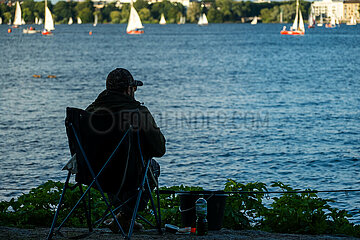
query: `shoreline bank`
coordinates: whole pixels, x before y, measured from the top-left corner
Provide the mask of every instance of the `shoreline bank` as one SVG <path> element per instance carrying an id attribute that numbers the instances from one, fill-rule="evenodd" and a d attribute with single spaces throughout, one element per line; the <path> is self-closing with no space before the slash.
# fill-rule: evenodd
<path id="1" fill-rule="evenodd" d="M 159 235 L 156 230 L 146 230 L 133 233 L 132 239 L 138 240 L 143 239 L 156 239 L 161 240 L 180 239 L 202 239 L 213 240 L 217 239 L 226 240 L 236 240 L 259 239 L 273 240 L 277 239 L 302 240 L 354 240 L 358 238 L 342 235 L 311 235 L 289 234 L 271 233 L 262 231 L 248 230 L 234 230 L 222 229 L 218 231 L 209 231 L 209 235 L 200 237 L 193 235 L 179 235 L 166 232 L 162 235 Z M 22 239 L 31 240 L 46 239 L 50 228 L 42 228 L 24 229 L 0 226 L 0 239 L 15 240 L 24 240 Z M 122 238 L 120 234 L 113 234 L 110 230 L 103 228 L 96 228 L 93 233 L 82 239 L 105 240 L 113 240 Z M 87 233 L 87 228 L 70 228 L 66 227 L 60 232 L 65 236 L 54 236 L 53 239 L 66 239 Z"/>

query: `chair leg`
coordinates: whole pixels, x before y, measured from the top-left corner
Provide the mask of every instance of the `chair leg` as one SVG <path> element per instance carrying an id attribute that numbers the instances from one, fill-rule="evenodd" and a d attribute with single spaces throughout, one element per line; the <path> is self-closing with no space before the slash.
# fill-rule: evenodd
<path id="1" fill-rule="evenodd" d="M 65 194 L 65 192 L 68 186 L 69 181 L 71 174 L 72 173 L 68 172 L 67 178 L 61 195 L 59 201 L 56 212 L 55 213 L 51 227 L 50 231 L 48 235 L 47 240 L 48 240 L 52 239 L 54 232 L 55 227 L 59 212 L 60 212 L 61 205 L 63 201 L 63 198 Z"/>
<path id="2" fill-rule="evenodd" d="M 86 205 L 85 197 L 83 200 L 83 206 L 85 214 L 87 221 L 87 223 L 89 230 L 90 233 L 91 231 L 92 233 L 93 229 L 91 222 L 91 201 L 90 203 L 91 199 L 90 192 L 92 190 L 89 190 L 88 193 L 88 208 Z M 83 195 L 83 191 L 82 184 L 79 185 L 80 194 Z"/>
<path id="3" fill-rule="evenodd" d="M 160 207 L 160 203 L 159 198 L 158 191 L 157 189 L 157 196 L 158 208 L 158 212 L 156 209 L 155 203 L 151 193 L 151 189 L 147 178 L 147 187 L 150 197 L 151 204 L 154 212 L 156 223 L 158 230 L 159 234 L 162 234 L 161 226 L 161 222 Z M 158 185 L 157 188 L 158 189 Z M 159 216 L 158 214 L 159 212 Z"/>
<path id="4" fill-rule="evenodd" d="M 156 190 L 157 199 L 158 207 L 158 218 L 159 216 L 158 226 L 159 234 L 162 234 L 162 230 L 161 228 L 162 222 L 161 217 L 161 213 L 160 198 L 159 190 L 159 186 L 157 183 Z"/>

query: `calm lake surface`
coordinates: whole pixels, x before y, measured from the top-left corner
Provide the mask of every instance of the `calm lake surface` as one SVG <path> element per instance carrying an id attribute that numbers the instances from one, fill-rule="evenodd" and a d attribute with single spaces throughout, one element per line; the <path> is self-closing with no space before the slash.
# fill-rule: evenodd
<path id="1" fill-rule="evenodd" d="M 167 186 L 183 184 L 201 186 L 209 190 L 222 190 L 228 177 L 243 183 L 259 181 L 269 184 L 273 181 L 280 181 L 298 189 L 310 188 L 320 190 L 349 189 L 359 189 L 360 147 L 360 26 L 342 26 L 337 29 L 318 28 L 307 30 L 306 35 L 301 37 L 279 35 L 282 25 L 276 24 L 211 24 L 205 28 L 190 24 L 182 25 L 145 25 L 145 34 L 138 36 L 125 35 L 126 25 L 83 25 L 57 25 L 54 36 L 25 35 L 18 28 L 7 34 L 8 25 L 0 25 L 0 163 L 0 200 L 7 200 L 28 191 L 15 189 L 31 189 L 49 180 L 64 181 L 67 173 L 60 170 L 70 157 L 64 125 L 66 106 L 84 108 L 91 103 L 104 88 L 107 74 L 116 67 L 128 68 L 135 78 L 145 83 L 136 93 L 136 98 L 150 109 L 167 140 L 167 154 L 158 160 L 162 168 L 160 185 Z M 354 212 L 359 210 L 360 202 L 360 193 L 331 193 L 318 196 L 334 199 L 336 207 Z M 33 74 L 42 75 L 42 78 L 32 78 Z M 360 223 L 360 216 L 356 215 L 354 220 Z M 54 74 L 58 78 L 46 78 Z M 91 29 L 94 35 L 88 34 Z"/>

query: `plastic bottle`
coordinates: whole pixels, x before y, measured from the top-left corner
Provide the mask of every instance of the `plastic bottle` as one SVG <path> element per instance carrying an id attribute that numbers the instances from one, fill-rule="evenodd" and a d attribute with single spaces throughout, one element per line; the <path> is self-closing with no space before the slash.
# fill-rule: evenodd
<path id="1" fill-rule="evenodd" d="M 207 235 L 208 231 L 208 222 L 206 216 L 207 218 L 207 202 L 204 198 L 200 198 L 195 202 L 196 214 L 197 217 L 196 222 L 196 235 L 200 236 Z"/>

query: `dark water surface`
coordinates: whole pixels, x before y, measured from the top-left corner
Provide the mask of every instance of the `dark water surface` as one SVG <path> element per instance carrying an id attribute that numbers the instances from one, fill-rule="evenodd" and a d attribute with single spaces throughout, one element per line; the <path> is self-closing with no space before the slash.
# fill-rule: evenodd
<path id="1" fill-rule="evenodd" d="M 129 69 L 136 79 L 142 80 L 146 84 L 136 92 L 137 99 L 145 103 L 153 114 L 167 139 L 167 154 L 158 160 L 162 165 L 161 185 L 169 186 L 182 184 L 202 186 L 206 189 L 222 189 L 228 177 L 243 183 L 259 181 L 269 184 L 273 181 L 280 181 L 300 189 L 310 188 L 320 190 L 347 189 L 359 189 L 360 147 L 360 26 L 342 26 L 337 29 L 316 28 L 307 31 L 305 37 L 280 36 L 281 24 L 260 24 L 253 26 L 246 24 L 212 24 L 206 27 L 199 27 L 195 25 L 145 25 L 145 35 L 131 36 L 125 34 L 126 25 L 99 25 L 95 27 L 84 25 L 57 25 L 54 36 L 25 35 L 16 29 L 10 34 L 6 33 L 8 26 L 0 25 L 0 163 L 0 189 L 32 188 L 48 180 L 63 180 L 66 174 L 60 170 L 70 156 L 64 126 L 65 108 L 69 106 L 83 108 L 90 104 L 104 88 L 106 75 L 117 66 Z M 319 195 L 336 200 L 336 207 L 356 212 L 360 204 L 360 194 L 331 193 Z M 17 196 L 23 191 L 11 190 L 0 190 L 0 201 Z M 40 74 L 43 78 L 33 78 L 32 74 Z M 45 78 L 51 74 L 58 78 Z M 87 34 L 91 29 L 94 35 Z"/>

